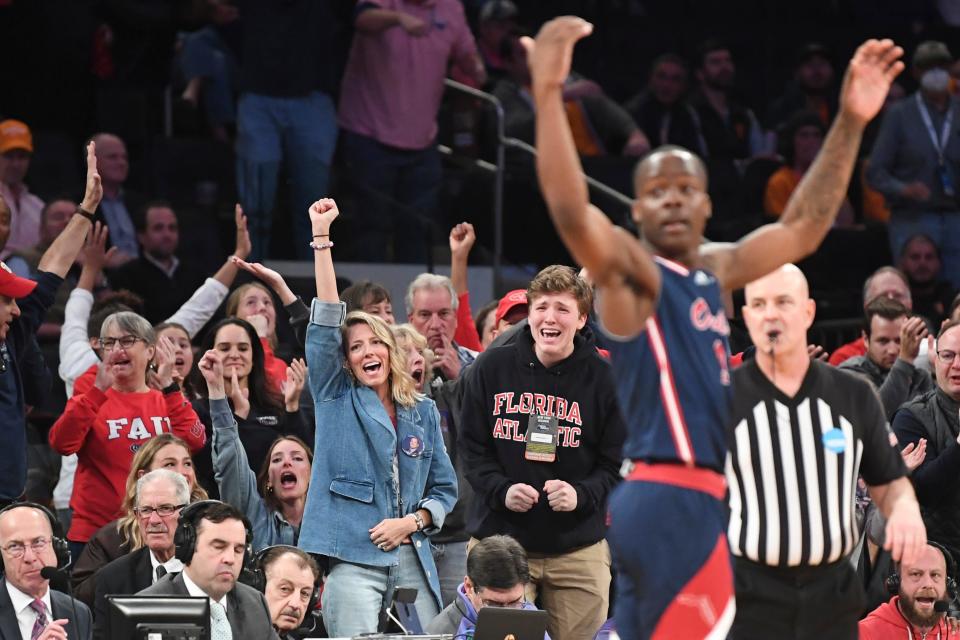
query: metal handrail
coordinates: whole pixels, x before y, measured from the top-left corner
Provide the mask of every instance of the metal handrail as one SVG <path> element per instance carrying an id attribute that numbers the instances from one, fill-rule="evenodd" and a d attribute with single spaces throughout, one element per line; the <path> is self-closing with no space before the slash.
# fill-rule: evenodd
<path id="1" fill-rule="evenodd" d="M 495 293 L 500 293 L 502 280 L 501 270 L 503 246 L 503 184 L 505 168 L 505 151 L 507 147 L 523 151 L 536 159 L 537 153 L 535 148 L 522 140 L 505 136 L 505 115 L 501 101 L 494 95 L 448 78 L 444 82 L 446 87 L 469 95 L 492 105 L 496 115 L 496 160 L 493 164 L 480 159 L 471 159 L 474 166 L 488 172 L 494 173 L 494 219 L 493 284 Z M 628 207 L 632 206 L 633 199 L 584 173 L 584 178 L 589 186 Z M 448 147 L 441 145 L 440 151 L 451 156 L 454 152 Z"/>

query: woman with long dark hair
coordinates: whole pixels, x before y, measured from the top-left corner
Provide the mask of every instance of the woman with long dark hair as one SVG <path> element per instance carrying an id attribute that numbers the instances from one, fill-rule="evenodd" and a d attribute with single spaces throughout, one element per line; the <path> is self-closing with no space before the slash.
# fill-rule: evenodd
<path id="1" fill-rule="evenodd" d="M 203 353 L 213 350 L 219 354 L 223 364 L 222 373 L 227 402 L 237 423 L 239 438 L 244 448 L 250 469 L 256 473 L 267 458 L 274 440 L 281 435 L 294 435 L 305 439 L 312 438 L 312 431 L 300 413 L 300 396 L 306 377 L 306 367 L 302 359 L 295 359 L 287 368 L 286 378 L 280 393 L 276 392 L 268 382 L 264 365 L 264 353 L 256 331 L 250 323 L 238 318 L 225 318 L 213 326 L 206 334 L 201 347 Z M 195 456 L 198 479 L 211 496 L 219 496 L 219 490 L 214 477 L 211 449 L 214 426 L 208 397 L 209 387 L 200 371 L 194 374 L 194 388 L 199 398 L 192 404 L 206 428 L 208 438 L 207 445 Z"/>

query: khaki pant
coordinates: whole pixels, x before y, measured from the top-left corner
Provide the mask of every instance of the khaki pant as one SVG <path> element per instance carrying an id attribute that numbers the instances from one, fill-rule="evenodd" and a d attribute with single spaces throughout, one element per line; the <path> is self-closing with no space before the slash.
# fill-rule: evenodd
<path id="1" fill-rule="evenodd" d="M 533 602 L 539 597 L 541 608 L 549 613 L 547 630 L 552 640 L 592 640 L 599 629 L 607 619 L 611 578 L 611 556 L 606 540 L 564 554 L 552 555 L 528 553 L 528 559 L 531 581 L 527 586 L 525 595 L 528 601 Z M 471 539 L 468 545 L 468 552 L 476 543 L 477 539 Z"/>

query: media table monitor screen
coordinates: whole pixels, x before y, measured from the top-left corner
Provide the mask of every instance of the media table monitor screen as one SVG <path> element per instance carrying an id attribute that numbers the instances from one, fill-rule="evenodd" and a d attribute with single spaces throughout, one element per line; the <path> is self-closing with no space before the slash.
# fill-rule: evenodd
<path id="1" fill-rule="evenodd" d="M 203 597 L 173 596 L 107 596 L 111 638 L 120 638 L 132 640 L 210 640 L 209 632 L 210 610 L 209 598 Z"/>

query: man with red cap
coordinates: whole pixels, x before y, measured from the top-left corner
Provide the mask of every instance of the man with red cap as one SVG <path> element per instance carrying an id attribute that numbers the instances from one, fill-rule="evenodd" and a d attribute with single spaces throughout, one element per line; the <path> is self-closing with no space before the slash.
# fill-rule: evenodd
<path id="1" fill-rule="evenodd" d="M 11 212 L 11 231 L 6 245 L 0 252 L 0 259 L 4 259 L 15 250 L 27 250 L 39 243 L 41 214 L 44 204 L 41 199 L 29 192 L 24 182 L 33 152 L 32 136 L 29 127 L 21 121 L 9 119 L 0 122 L 0 195 L 5 201 Z"/>
<path id="2" fill-rule="evenodd" d="M 526 319 L 528 314 L 528 301 L 525 289 L 517 289 L 509 292 L 501 298 L 496 310 L 495 315 L 493 334 L 494 338 L 513 326 Z"/>
<path id="3" fill-rule="evenodd" d="M 0 440 L 5 448 L 4 464 L 0 466 L 0 508 L 21 497 L 25 486 L 27 464 L 25 422 L 25 404 L 36 404 L 43 390 L 36 380 L 44 377 L 35 334 L 54 298 L 57 289 L 83 245 L 102 195 L 93 143 L 87 151 L 87 177 L 85 194 L 81 205 L 64 230 L 52 243 L 40 260 L 36 281 L 18 277 L 0 261 Z"/>

